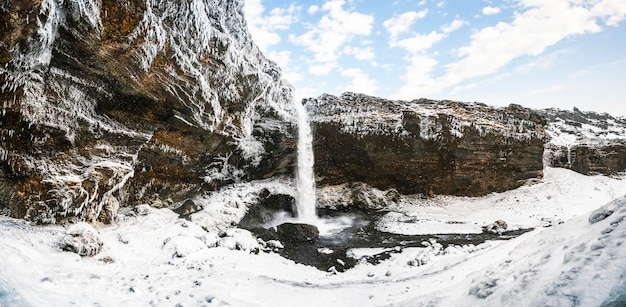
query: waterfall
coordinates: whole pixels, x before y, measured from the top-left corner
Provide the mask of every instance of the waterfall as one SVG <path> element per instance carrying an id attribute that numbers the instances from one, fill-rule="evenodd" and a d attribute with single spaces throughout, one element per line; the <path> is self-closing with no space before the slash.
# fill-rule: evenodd
<path id="1" fill-rule="evenodd" d="M 313 167 L 314 165 L 313 144 L 312 146 L 313 138 L 312 133 L 306 109 L 302 103 L 295 103 L 296 107 L 298 130 L 297 157 L 297 168 L 296 172 L 297 186 L 297 195 L 296 200 L 298 220 L 308 222 L 312 222 L 317 220 L 316 209 L 315 184 L 314 171 Z"/>

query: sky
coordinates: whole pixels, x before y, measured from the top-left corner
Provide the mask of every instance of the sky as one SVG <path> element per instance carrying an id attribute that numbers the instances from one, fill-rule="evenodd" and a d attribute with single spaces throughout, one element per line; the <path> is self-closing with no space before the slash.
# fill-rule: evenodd
<path id="1" fill-rule="evenodd" d="M 296 89 L 296 99 L 319 96 L 323 93 L 338 95 L 348 90 L 391 99 L 409 100 L 423 98 L 478 102 L 496 106 L 506 106 L 513 103 L 536 109 L 553 107 L 570 110 L 574 107 L 588 111 L 605 112 L 626 117 L 626 0 L 347 0 L 245 0 L 244 10 L 248 26 L 254 40 L 266 56 L 279 64 L 284 76 Z"/>

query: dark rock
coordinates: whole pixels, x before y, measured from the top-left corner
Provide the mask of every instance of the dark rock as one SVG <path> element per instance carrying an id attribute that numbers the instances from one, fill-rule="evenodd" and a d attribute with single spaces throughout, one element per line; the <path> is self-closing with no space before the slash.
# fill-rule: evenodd
<path id="1" fill-rule="evenodd" d="M 150 203 L 162 205 L 167 198 L 176 203 L 236 181 L 260 179 L 283 175 L 291 176 L 295 157 L 295 120 L 291 86 L 283 80 L 276 64 L 263 56 L 247 32 L 243 11 L 243 1 L 205 1 L 205 10 L 196 10 L 185 1 L 170 1 L 148 8 L 144 0 L 87 1 L 83 6 L 64 1 L 44 8 L 40 1 L 14 0 L 0 6 L 0 67 L 0 103 L 3 107 L 0 114 L 0 211 L 39 223 L 53 223 L 71 219 L 112 223 L 116 216 L 106 208 L 106 197 L 113 196 L 122 207 Z M 160 20 L 156 25 L 145 20 Z"/>
<path id="2" fill-rule="evenodd" d="M 178 207 L 173 210 L 175 212 L 181 217 L 186 217 L 194 213 L 201 211 L 203 209 L 203 205 L 197 204 L 193 201 L 194 200 L 188 199 Z"/>
<path id="3" fill-rule="evenodd" d="M 277 232 L 284 242 L 303 242 L 314 241 L 318 239 L 319 235 L 319 231 L 316 226 L 308 224 L 298 223 L 284 223 L 277 226 Z"/>
<path id="4" fill-rule="evenodd" d="M 556 141 L 552 142 L 546 146 L 546 161 L 550 166 L 570 169 L 579 173 L 589 175 L 593 174 L 614 175 L 626 172 L 626 118 L 620 117 L 614 117 L 605 113 L 586 112 L 576 109 L 569 111 L 554 109 L 547 109 L 538 111 L 548 119 L 547 131 Z M 559 141 L 560 138 L 567 141 Z"/>
<path id="5" fill-rule="evenodd" d="M 488 107 L 482 104 L 447 101 L 417 100 L 409 102 L 388 100 L 361 94 L 345 93 L 340 97 L 325 94 L 318 98 L 305 100 L 314 131 L 315 173 L 318 177 L 318 186 L 337 185 L 354 182 L 361 182 L 381 190 L 392 188 L 403 194 L 423 194 L 429 196 L 436 194 L 475 196 L 504 191 L 521 186 L 527 179 L 536 178 L 543 176 L 543 149 L 548 137 L 543 128 L 546 122 L 542 116 L 529 109 L 513 105 L 507 108 Z"/>
<path id="6" fill-rule="evenodd" d="M 257 228 L 275 219 L 277 213 L 282 212 L 287 214 L 292 217 L 296 217 L 295 200 L 291 195 L 277 194 L 272 194 L 266 189 L 259 194 L 259 202 L 249 207 L 248 211 L 244 217 L 239 223 L 239 227 L 250 229 Z"/>
<path id="7" fill-rule="evenodd" d="M 587 175 L 601 174 L 606 175 L 614 175 L 622 173 L 626 171 L 626 144 L 615 143 L 611 144 L 575 144 L 568 147 L 564 146 L 550 146 L 551 153 L 548 157 L 550 166 L 556 167 L 567 168 L 579 173 Z"/>

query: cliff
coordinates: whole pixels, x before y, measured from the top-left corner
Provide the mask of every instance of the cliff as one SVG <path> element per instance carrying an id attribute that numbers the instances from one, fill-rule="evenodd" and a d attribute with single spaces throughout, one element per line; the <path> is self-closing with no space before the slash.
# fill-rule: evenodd
<path id="1" fill-rule="evenodd" d="M 549 120 L 546 129 L 552 140 L 546 146 L 546 163 L 551 166 L 567 168 L 586 175 L 594 174 L 615 175 L 626 172 L 626 119 L 605 114 L 601 114 L 594 112 L 587 112 L 574 108 L 574 111 L 547 109 L 538 111 Z"/>
<path id="2" fill-rule="evenodd" d="M 526 179 L 542 177 L 544 144 L 549 138 L 544 129 L 545 119 L 534 111 L 515 105 L 504 108 L 496 108 L 477 103 L 466 103 L 451 101 L 416 100 L 412 101 L 395 101 L 354 93 L 345 93 L 339 97 L 326 95 L 304 101 L 312 123 L 314 134 L 315 170 L 319 187 L 354 182 L 361 182 L 379 189 L 393 188 L 404 194 L 421 193 L 427 195 L 439 194 L 476 196 L 498 191 L 505 191 L 522 185 Z"/>
<path id="3" fill-rule="evenodd" d="M 53 223 L 69 219 L 110 222 L 114 217 L 120 204 L 150 203 L 156 206 L 178 201 L 228 183 L 291 173 L 295 151 L 294 135 L 295 123 L 291 86 L 282 80 L 280 69 L 260 53 L 247 31 L 242 11 L 243 1 L 83 0 L 10 0 L 0 3 L 0 178 L 0 212 L 42 223 Z"/>

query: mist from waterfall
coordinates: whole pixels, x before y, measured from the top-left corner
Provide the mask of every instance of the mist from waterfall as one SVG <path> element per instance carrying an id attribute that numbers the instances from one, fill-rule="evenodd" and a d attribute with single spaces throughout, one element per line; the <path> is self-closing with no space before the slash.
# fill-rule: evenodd
<path id="1" fill-rule="evenodd" d="M 297 157 L 297 168 L 296 172 L 297 188 L 297 195 L 296 200 L 298 220 L 306 222 L 312 222 L 317 220 L 316 209 L 315 183 L 314 170 L 313 137 L 306 109 L 302 103 L 295 103 L 297 116 L 298 130 Z"/>

